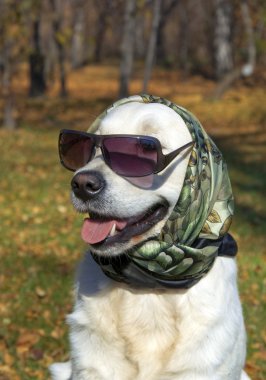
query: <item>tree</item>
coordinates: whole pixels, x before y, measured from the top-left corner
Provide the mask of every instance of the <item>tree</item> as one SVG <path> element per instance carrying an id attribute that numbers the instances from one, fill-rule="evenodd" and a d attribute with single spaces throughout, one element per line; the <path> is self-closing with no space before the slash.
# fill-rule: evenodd
<path id="1" fill-rule="evenodd" d="M 165 44 L 165 40 L 164 31 L 169 17 L 172 13 L 174 9 L 178 4 L 180 0 L 164 0 L 161 5 L 161 9 L 159 21 L 158 25 L 157 38 L 157 45 L 156 50 L 157 62 L 161 63 L 165 63 L 166 59 Z M 183 4 L 182 8 L 186 6 Z"/>
<path id="2" fill-rule="evenodd" d="M 60 77 L 60 97 L 67 97 L 66 79 L 65 58 L 66 60 L 65 46 L 67 41 L 67 37 L 63 30 L 62 26 L 63 20 L 63 12 L 64 12 L 62 0 L 50 0 L 50 4 L 52 12 L 52 23 L 53 37 L 57 48 L 58 54 L 58 58 Z"/>
<path id="3" fill-rule="evenodd" d="M 215 8 L 215 21 L 214 42 L 215 64 L 215 70 L 216 78 L 220 79 L 227 73 L 233 69 L 232 39 L 232 4 L 230 0 L 214 0 Z"/>
<path id="4" fill-rule="evenodd" d="M 101 1 L 95 1 L 95 5 L 96 5 L 98 11 L 98 15 L 96 24 L 95 33 L 94 57 L 94 62 L 98 63 L 101 61 L 102 57 L 102 51 L 104 39 L 106 32 L 108 23 L 108 19 L 112 10 L 113 8 L 114 10 L 114 1 L 110 0 L 103 0 Z"/>
<path id="5" fill-rule="evenodd" d="M 78 0 L 73 3 L 72 11 L 73 13 L 72 42 L 71 40 L 71 64 L 72 68 L 76 69 L 82 67 L 86 59 L 84 56 L 84 50 L 85 28 L 85 0 Z"/>
<path id="6" fill-rule="evenodd" d="M 154 0 L 153 17 L 152 25 L 147 53 L 145 65 L 144 75 L 143 88 L 143 92 L 147 92 L 147 88 L 148 84 L 151 74 L 152 68 L 154 61 L 156 48 L 156 44 L 158 33 L 158 29 L 160 20 L 161 6 L 161 0 Z"/>
<path id="7" fill-rule="evenodd" d="M 180 28 L 179 26 L 178 45 L 179 49 L 178 50 L 179 54 L 179 58 L 178 63 L 180 68 L 185 71 L 186 74 L 188 74 L 189 68 L 189 51 L 190 33 L 189 16 L 187 6 L 187 4 L 183 4 L 179 9 L 179 20 Z"/>
<path id="8" fill-rule="evenodd" d="M 220 81 L 212 94 L 212 98 L 219 99 L 225 92 L 234 82 L 242 77 L 247 77 L 253 74 L 255 68 L 256 60 L 256 50 L 253 30 L 251 18 L 248 4 L 247 0 L 241 0 L 240 4 L 242 19 L 246 36 L 246 41 L 247 39 L 246 46 L 247 58 L 245 63 L 239 66 L 232 70 L 223 77 Z"/>
<path id="9" fill-rule="evenodd" d="M 15 114 L 16 114 L 14 94 L 12 84 L 14 75 L 19 58 L 22 56 L 24 39 L 20 37 L 23 36 L 21 20 L 21 11 L 20 6 L 13 1 L 0 0 L 0 47 L 1 69 L 2 90 L 2 94 L 4 102 L 3 122 L 3 127 L 10 130 L 14 130 L 17 126 Z"/>
<path id="10" fill-rule="evenodd" d="M 41 50 L 41 35 L 40 31 L 41 21 L 41 17 L 42 11 L 40 2 L 35 2 L 35 6 L 33 10 L 34 16 L 32 23 L 32 49 L 29 55 L 29 63 L 30 71 L 29 69 L 30 79 L 30 85 L 29 94 L 31 97 L 35 97 L 44 95 L 46 88 L 44 69 L 45 67 L 45 58 Z"/>
<path id="11" fill-rule="evenodd" d="M 12 39 L 7 38 L 2 48 L 2 89 L 4 101 L 4 110 L 3 125 L 6 129 L 13 130 L 16 128 L 15 109 L 14 100 L 14 96 L 12 88 L 13 68 L 11 57 L 12 43 Z"/>
<path id="12" fill-rule="evenodd" d="M 141 61 L 145 60 L 146 52 L 146 42 L 145 35 L 146 17 L 145 2 L 141 3 L 143 4 L 138 4 L 138 11 L 136 17 L 135 38 L 135 55 L 137 60 L 140 59 Z"/>
<path id="13" fill-rule="evenodd" d="M 242 0 L 240 5 L 241 7 L 241 12 L 245 31 L 246 37 L 246 44 L 247 58 L 246 62 L 243 66 L 241 72 L 243 76 L 248 76 L 252 75 L 255 69 L 256 61 L 256 50 L 255 39 L 253 29 L 252 22 L 249 9 L 248 1 L 246 0 Z"/>
<path id="14" fill-rule="evenodd" d="M 122 43 L 121 50 L 120 78 L 120 83 L 119 96 L 120 98 L 128 96 L 129 92 L 129 83 L 132 71 L 133 65 L 134 48 L 135 36 L 136 12 L 136 0 L 126 0 L 125 4 L 124 19 L 124 26 Z"/>

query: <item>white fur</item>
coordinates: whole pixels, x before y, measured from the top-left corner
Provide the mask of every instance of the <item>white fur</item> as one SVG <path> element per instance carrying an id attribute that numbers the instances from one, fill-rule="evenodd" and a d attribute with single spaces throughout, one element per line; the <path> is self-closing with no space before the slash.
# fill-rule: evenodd
<path id="1" fill-rule="evenodd" d="M 64 363 L 56 363 L 50 366 L 50 371 L 53 379 L 62 380 L 70 379 L 72 371 L 71 368 L 71 364 L 70 362 L 66 362 Z"/>
<path id="2" fill-rule="evenodd" d="M 105 277 L 95 262 L 87 255 L 81 264 L 77 278 L 77 297 L 74 312 L 67 317 L 70 326 L 71 362 L 64 365 L 54 364 L 51 371 L 53 380 L 212 380 L 247 380 L 248 376 L 242 370 L 244 365 L 246 346 L 245 331 L 236 282 L 237 271 L 235 260 L 230 258 L 218 258 L 210 272 L 197 284 L 188 290 L 162 291 L 135 290 L 112 281 Z M 121 217 L 128 217 L 136 215 L 155 203 L 163 196 L 170 204 L 168 217 L 178 198 L 182 185 L 189 156 L 184 154 L 174 160 L 172 164 L 162 172 L 152 177 L 152 185 L 147 188 L 142 188 L 132 180 L 116 176 L 104 163 L 99 155 L 84 168 L 98 170 L 104 174 L 108 187 L 106 192 L 109 202 L 107 206 L 103 206 L 104 210 Z M 120 107 L 110 112 L 101 124 L 98 134 L 111 134 L 122 133 L 155 135 L 162 143 L 165 154 L 190 141 L 191 137 L 183 121 L 174 111 L 163 105 L 131 103 Z M 96 251 L 99 254 L 118 254 L 136 243 L 133 237 L 128 243 L 119 245 L 107 252 Z M 163 221 L 149 230 L 142 239 L 155 234 L 162 228 Z M 78 200 L 74 199 L 77 209 L 83 208 Z"/>

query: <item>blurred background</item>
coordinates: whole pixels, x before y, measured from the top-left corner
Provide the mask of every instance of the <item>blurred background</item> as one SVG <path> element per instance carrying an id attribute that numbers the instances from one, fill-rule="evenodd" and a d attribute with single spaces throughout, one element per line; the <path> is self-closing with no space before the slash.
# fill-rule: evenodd
<path id="1" fill-rule="evenodd" d="M 68 343 L 65 316 L 72 308 L 74 270 L 86 248 L 79 237 L 83 217 L 76 214 L 70 203 L 69 195 L 71 174 L 60 167 L 57 154 L 57 139 L 60 128 L 86 130 L 99 113 L 119 97 L 146 92 L 164 97 L 187 108 L 195 114 L 223 152 L 228 164 L 236 202 L 236 213 L 231 230 L 239 245 L 239 285 L 248 333 L 248 352 L 246 370 L 254 380 L 266 379 L 266 278 L 266 207 L 265 196 L 266 174 L 266 70 L 266 2 L 261 0 L 0 0 L 0 144 L 1 148 L 0 171 L 0 322 L 0 380 L 48 379 L 47 367 L 54 361 L 68 360 Z"/>

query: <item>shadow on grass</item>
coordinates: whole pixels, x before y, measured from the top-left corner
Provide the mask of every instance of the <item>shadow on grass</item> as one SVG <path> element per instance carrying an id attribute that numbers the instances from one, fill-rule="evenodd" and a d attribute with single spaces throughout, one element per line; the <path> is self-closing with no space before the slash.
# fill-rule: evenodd
<path id="1" fill-rule="evenodd" d="M 263 141 L 265 138 L 265 133 L 262 126 L 259 132 L 256 136 L 252 133 L 241 136 L 236 134 L 228 136 L 214 137 L 214 140 L 223 154 L 227 163 L 231 182 L 235 199 L 235 217 L 233 225 L 242 237 L 254 236 L 264 239 L 266 227 L 266 204 L 265 200 L 266 178 L 266 167 L 265 162 L 266 150 Z"/>

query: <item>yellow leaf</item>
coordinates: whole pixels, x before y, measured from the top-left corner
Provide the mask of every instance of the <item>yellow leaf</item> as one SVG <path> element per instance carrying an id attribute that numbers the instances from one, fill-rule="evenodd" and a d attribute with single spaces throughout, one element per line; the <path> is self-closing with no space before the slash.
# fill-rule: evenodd
<path id="1" fill-rule="evenodd" d="M 4 363 L 9 366 L 12 366 L 14 362 L 14 357 L 12 356 L 6 351 L 3 355 Z"/>

